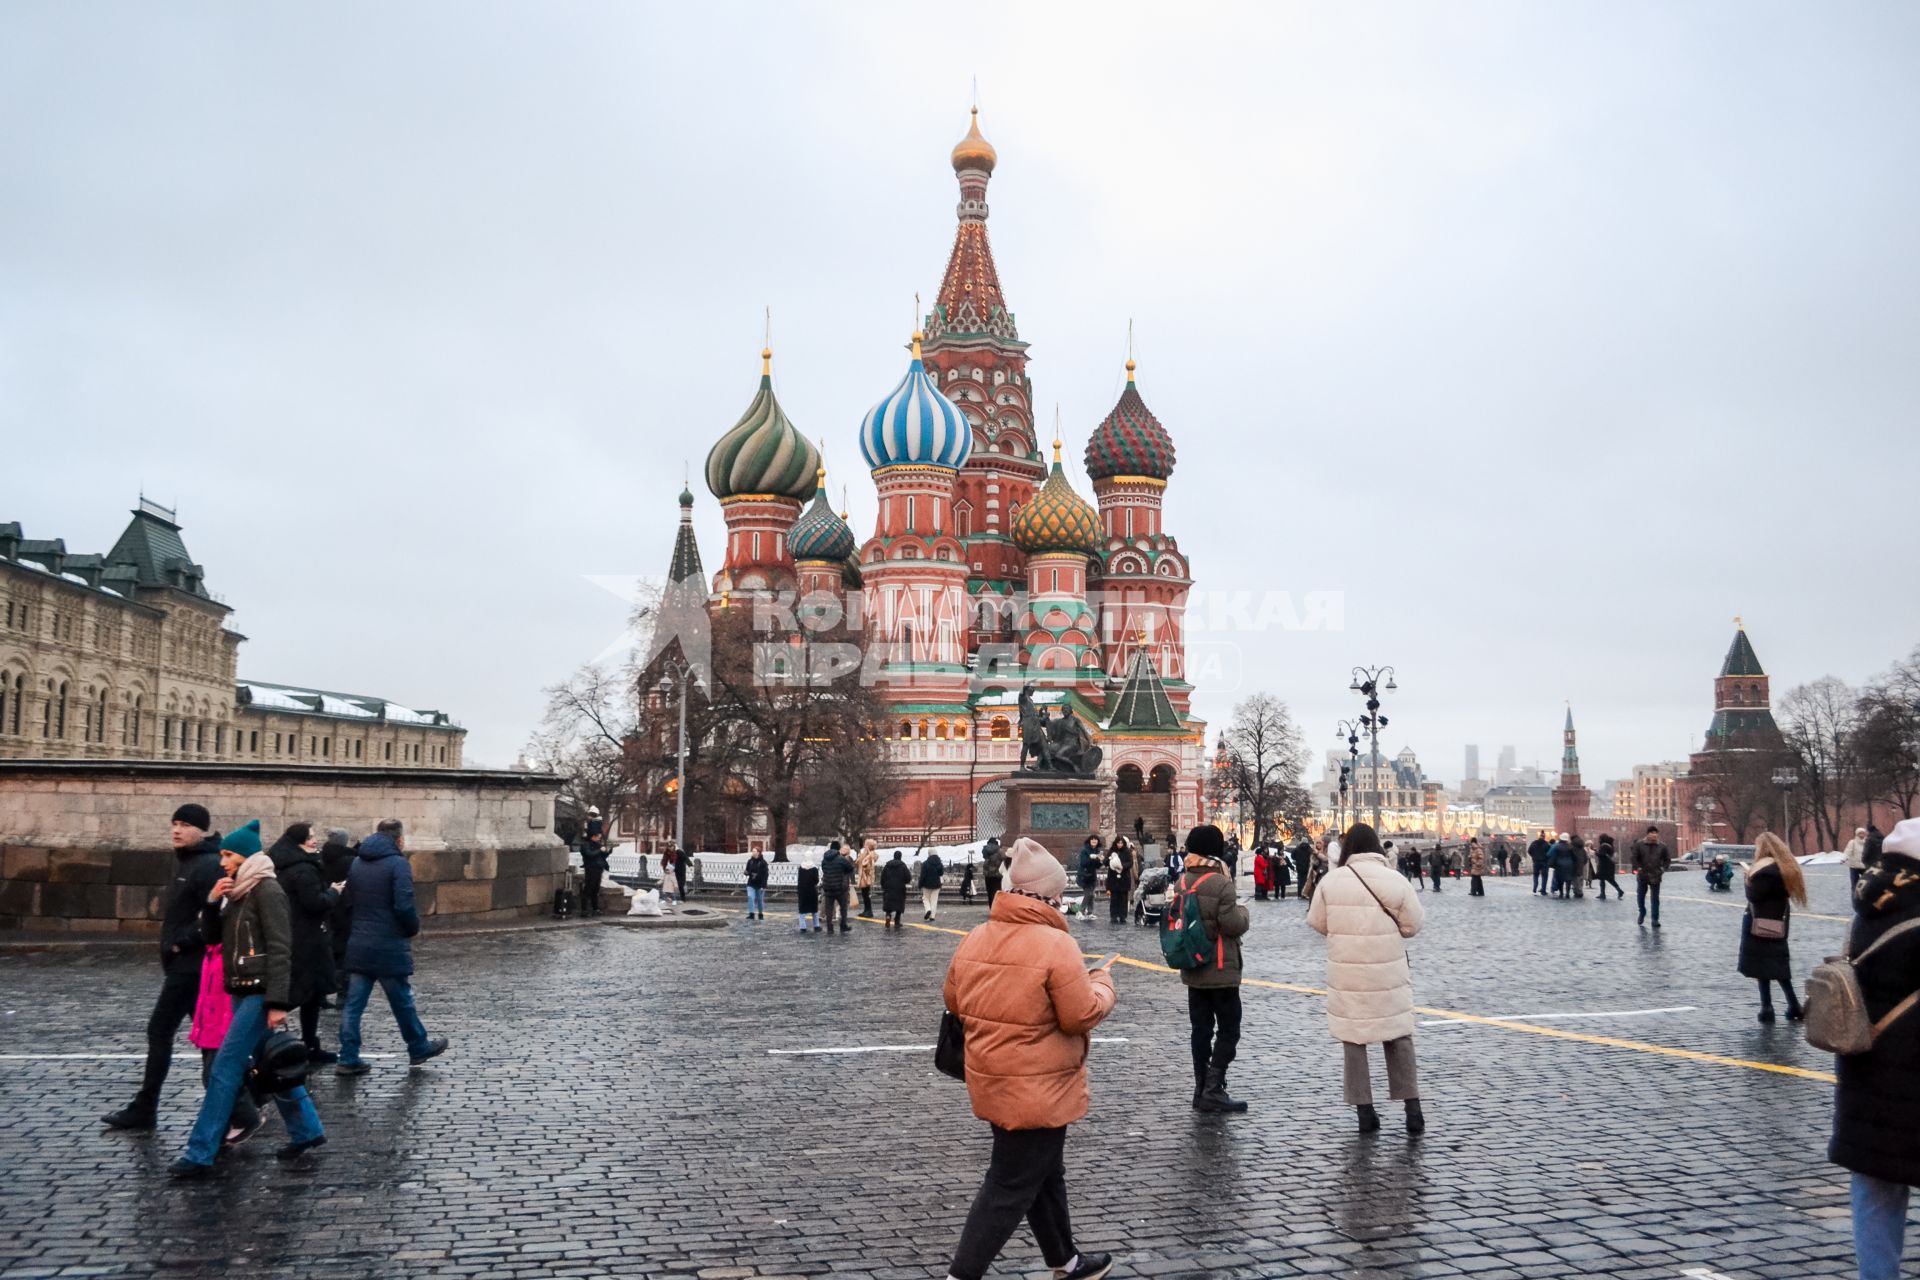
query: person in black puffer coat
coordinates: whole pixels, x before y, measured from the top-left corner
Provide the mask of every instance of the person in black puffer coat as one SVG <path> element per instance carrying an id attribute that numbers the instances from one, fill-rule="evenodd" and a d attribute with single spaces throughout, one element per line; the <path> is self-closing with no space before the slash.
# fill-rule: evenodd
<path id="1" fill-rule="evenodd" d="M 1898 1277 L 1911 1188 L 1920 1184 L 1920 1079 L 1920 1008 L 1911 1007 L 1888 1024 L 1867 1052 L 1836 1057 L 1837 1080 L 1829 1160 L 1852 1171 L 1853 1228 L 1861 1277 Z M 1855 914 L 1846 954 L 1856 958 L 1893 929 L 1920 920 L 1920 819 L 1905 819 L 1885 837 L 1878 862 L 1867 868 L 1854 889 Z M 1920 928 L 1904 930 L 1856 968 L 1868 1016 L 1878 1021 L 1920 989 Z"/>
<path id="2" fill-rule="evenodd" d="M 1746 872 L 1745 893 L 1750 907 L 1742 921 L 1737 969 L 1740 974 L 1758 982 L 1761 1002 L 1758 1020 L 1763 1023 L 1775 1022 L 1770 986 L 1777 982 L 1785 993 L 1788 1021 L 1800 1021 L 1804 1015 L 1794 989 L 1788 934 L 1791 903 L 1807 906 L 1804 873 L 1783 842 L 1771 832 L 1762 832 L 1756 842 L 1756 861 Z M 1756 922 L 1775 921 L 1783 932 L 1777 938 L 1755 934 Z"/>
<path id="3" fill-rule="evenodd" d="M 318 1036 L 318 1018 L 321 999 L 339 989 L 328 925 L 340 895 L 330 887 L 310 824 L 302 822 L 291 825 L 267 852 L 289 904 L 291 931 L 291 967 L 289 1008 L 298 1009 L 301 1037 L 308 1049 L 309 1062 L 322 1064 L 337 1061 L 337 1055 L 321 1048 Z"/>
<path id="4" fill-rule="evenodd" d="M 356 856 L 356 847 L 345 829 L 330 829 L 320 855 L 326 881 L 330 887 L 343 887 Z M 344 972 L 344 960 L 352 919 L 352 906 L 342 894 L 332 910 L 329 925 L 329 935 L 336 976 Z"/>
<path id="5" fill-rule="evenodd" d="M 843 852 L 839 840 L 831 841 L 820 868 L 825 930 L 830 934 L 836 932 L 836 912 L 838 916 L 838 932 L 842 934 L 850 933 L 850 892 L 855 872 L 854 861 Z"/>
<path id="6" fill-rule="evenodd" d="M 890 861 L 882 869 L 879 877 L 882 894 L 882 904 L 884 919 L 883 928 L 902 929 L 908 891 L 912 880 L 911 868 L 904 862 L 902 850 L 895 850 Z"/>

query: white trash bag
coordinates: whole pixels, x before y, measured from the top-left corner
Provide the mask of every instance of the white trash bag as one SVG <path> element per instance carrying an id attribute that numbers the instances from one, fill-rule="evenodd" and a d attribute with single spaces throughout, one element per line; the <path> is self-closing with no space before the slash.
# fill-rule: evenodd
<path id="1" fill-rule="evenodd" d="M 664 916 L 659 890 L 649 889 L 634 893 L 627 914 L 631 916 Z"/>

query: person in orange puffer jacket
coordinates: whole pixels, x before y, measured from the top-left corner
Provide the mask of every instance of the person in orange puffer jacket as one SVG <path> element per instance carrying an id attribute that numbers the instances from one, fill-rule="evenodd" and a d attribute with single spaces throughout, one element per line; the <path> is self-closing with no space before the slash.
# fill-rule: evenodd
<path id="1" fill-rule="evenodd" d="M 1023 1218 L 1029 1222 L 1047 1265 L 1063 1280 L 1099 1280 L 1112 1270 L 1108 1254 L 1081 1254 L 1074 1245 L 1064 1179 L 1065 1126 L 1088 1115 L 1087 1059 L 1090 1031 L 1108 1016 L 1116 1002 L 1110 964 L 1087 971 L 1059 902 L 1067 884 L 1064 865 L 1039 843 L 1022 837 L 1007 850 L 1005 889 L 994 897 L 987 922 L 971 930 L 954 955 L 944 985 L 945 1004 L 965 1025 L 966 1083 L 975 1115 L 992 1126 L 992 1153 L 983 1183 L 972 1204 L 950 1267 L 950 1280 L 980 1280 Z"/>

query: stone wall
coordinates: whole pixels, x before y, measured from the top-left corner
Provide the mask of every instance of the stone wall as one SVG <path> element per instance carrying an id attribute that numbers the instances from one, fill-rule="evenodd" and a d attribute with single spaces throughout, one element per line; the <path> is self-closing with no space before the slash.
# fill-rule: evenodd
<path id="1" fill-rule="evenodd" d="M 295 821 L 348 829 L 357 841 L 387 817 L 402 820 L 424 925 L 468 923 L 542 914 L 566 874 L 567 850 L 553 832 L 554 800 L 561 781 L 550 775 L 501 771 L 263 766 L 180 762 L 0 761 L 0 928 L 73 933 L 154 933 L 175 860 L 168 841 L 169 820 L 176 806 L 191 799 L 208 807 L 220 832 L 259 817 L 266 844 Z"/>

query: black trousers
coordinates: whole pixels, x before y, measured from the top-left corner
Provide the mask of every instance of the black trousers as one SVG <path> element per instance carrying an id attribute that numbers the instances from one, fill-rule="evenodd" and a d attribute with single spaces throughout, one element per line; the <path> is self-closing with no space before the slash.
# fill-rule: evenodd
<path id="1" fill-rule="evenodd" d="M 197 954 L 176 957 L 164 977 L 162 987 L 151 1012 L 147 1029 L 147 1054 L 142 1083 L 134 1105 L 150 1110 L 156 1108 L 170 1067 L 174 1044 L 180 1024 L 191 1017 L 198 999 L 201 957 Z"/>
<path id="2" fill-rule="evenodd" d="M 603 872 L 597 867 L 590 867 L 585 870 L 585 876 L 582 897 L 582 912 L 599 912 L 601 908 L 601 887 Z"/>
<path id="3" fill-rule="evenodd" d="M 859 889 L 861 904 L 860 916 L 864 918 L 871 918 L 873 914 L 872 907 L 872 886 L 866 886 Z"/>
<path id="4" fill-rule="evenodd" d="M 1470 896 L 1485 896 L 1483 877 L 1479 875 L 1474 875 L 1470 877 Z"/>
<path id="5" fill-rule="evenodd" d="M 1234 1061 L 1241 1032 L 1242 1010 L 1240 990 L 1236 986 L 1225 988 L 1205 988 L 1191 987 L 1187 989 L 1193 1063 L 1197 1076 L 1209 1067 L 1224 1069 Z"/>
<path id="6" fill-rule="evenodd" d="M 1620 885 L 1616 877 L 1616 873 L 1610 872 L 1598 878 L 1599 894 L 1603 900 L 1606 895 L 1606 887 L 1610 885 L 1621 899 L 1625 898 L 1624 890 Z"/>
<path id="7" fill-rule="evenodd" d="M 998 875 L 986 875 L 984 881 L 987 904 L 990 908 L 994 898 L 1001 889 L 1003 881 L 1002 877 Z"/>
<path id="8" fill-rule="evenodd" d="M 1431 872 L 1431 878 L 1434 891 L 1439 892 L 1442 888 L 1442 881 L 1443 877 L 1441 871 L 1435 870 Z"/>
<path id="9" fill-rule="evenodd" d="M 1126 923 L 1130 892 L 1126 882 L 1121 882 L 1110 894 L 1110 923 Z"/>
<path id="10" fill-rule="evenodd" d="M 1065 1127 L 1033 1130 L 1008 1130 L 993 1125 L 992 1153 L 986 1175 L 969 1211 L 949 1272 L 959 1280 L 982 1280 L 1022 1219 L 1027 1221 L 1048 1267 L 1061 1267 L 1075 1256 L 1064 1178 Z"/>
<path id="11" fill-rule="evenodd" d="M 317 1050 L 321 1048 L 318 1032 L 319 1013 L 321 1008 L 320 997 L 315 998 L 301 1005 L 298 1010 L 301 1036 L 303 1043 L 311 1050 Z"/>
<path id="12" fill-rule="evenodd" d="M 1532 874 L 1533 879 L 1532 890 L 1537 893 L 1543 893 L 1547 891 L 1550 881 L 1550 871 L 1546 866 L 1536 864 L 1533 869 Z"/>

